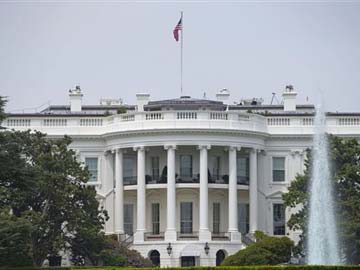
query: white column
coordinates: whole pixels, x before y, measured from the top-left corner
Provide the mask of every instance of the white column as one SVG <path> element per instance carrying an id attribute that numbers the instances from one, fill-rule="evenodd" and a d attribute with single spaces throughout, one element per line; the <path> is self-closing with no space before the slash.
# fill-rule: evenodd
<path id="1" fill-rule="evenodd" d="M 249 199 L 249 209 L 250 219 L 249 217 L 250 225 L 250 233 L 254 233 L 258 228 L 258 199 L 257 192 L 258 194 L 257 181 L 257 149 L 252 149 L 250 152 L 250 177 L 249 194 L 250 198 Z"/>
<path id="2" fill-rule="evenodd" d="M 145 150 L 142 146 L 140 147 L 134 147 L 134 150 L 137 151 L 137 227 L 136 232 L 134 235 L 134 242 L 144 242 L 144 235 L 146 228 L 145 218 L 146 206 L 146 197 L 145 174 Z"/>
<path id="3" fill-rule="evenodd" d="M 238 203 L 237 180 L 237 151 L 240 150 L 240 147 L 229 146 L 229 177 L 228 206 L 229 207 L 228 211 L 229 225 L 228 230 L 231 241 L 241 241 L 241 235 L 238 230 Z"/>
<path id="4" fill-rule="evenodd" d="M 199 145 L 200 153 L 200 185 L 199 208 L 200 219 L 199 226 L 199 241 L 211 241 L 211 232 L 209 231 L 208 218 L 208 149 L 210 149 L 210 145 Z"/>
<path id="5" fill-rule="evenodd" d="M 165 241 L 169 242 L 177 240 L 176 223 L 176 190 L 175 167 L 175 151 L 176 147 L 173 145 L 167 145 L 164 147 L 167 151 L 167 225 L 165 235 Z"/>
<path id="6" fill-rule="evenodd" d="M 114 208 L 115 212 L 115 233 L 118 234 L 123 234 L 124 232 L 123 210 L 124 204 L 124 198 L 123 177 L 123 153 L 121 149 L 116 149 L 115 152 L 115 179 L 116 183 L 115 192 L 115 204 Z"/>

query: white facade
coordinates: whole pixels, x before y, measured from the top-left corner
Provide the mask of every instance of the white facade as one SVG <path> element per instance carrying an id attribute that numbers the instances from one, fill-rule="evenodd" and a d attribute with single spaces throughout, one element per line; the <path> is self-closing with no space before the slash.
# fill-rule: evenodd
<path id="1" fill-rule="evenodd" d="M 296 106 L 294 92 L 290 92 L 289 104 L 284 98 L 286 112 L 281 104 L 274 106 L 255 104 L 249 106 L 227 105 L 220 101 L 195 100 L 187 97 L 150 103 L 148 94 L 138 95 L 139 106 L 127 106 L 127 114 L 116 114 L 116 106 L 99 105 L 77 108 L 83 94 L 77 92 L 76 111 L 68 106 L 54 106 L 41 113 L 33 114 L 11 114 L 2 126 L 19 130 L 34 129 L 46 133 L 51 137 L 58 137 L 67 134 L 73 138 L 72 148 L 77 150 L 82 161 L 87 164 L 92 176 L 88 184 L 96 187 L 101 206 L 107 210 L 110 217 L 105 227 L 106 234 L 119 234 L 124 244 L 139 251 L 145 257 L 159 253 L 161 266 L 198 265 L 216 265 L 222 252 L 227 256 L 245 247 L 248 234 L 260 229 L 270 235 L 286 235 L 297 241 L 298 234 L 287 229 L 285 223 L 291 212 L 282 208 L 282 193 L 286 191 L 292 179 L 304 169 L 305 150 L 310 147 L 312 142 L 314 108 L 308 105 Z M 327 118 L 327 132 L 342 136 L 360 137 L 360 114 L 329 114 Z"/>

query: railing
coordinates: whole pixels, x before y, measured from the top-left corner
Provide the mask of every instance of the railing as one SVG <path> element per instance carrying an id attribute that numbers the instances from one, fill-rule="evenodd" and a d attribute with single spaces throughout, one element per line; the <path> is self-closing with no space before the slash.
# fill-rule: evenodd
<path id="1" fill-rule="evenodd" d="M 137 185 L 137 176 L 124 176 L 123 178 L 123 182 L 124 186 L 129 185 Z"/>
<path id="2" fill-rule="evenodd" d="M 162 113 L 158 112 L 154 113 L 146 113 L 145 118 L 147 120 L 160 120 L 164 119 L 164 115 Z"/>
<path id="3" fill-rule="evenodd" d="M 197 119 L 197 112 L 191 111 L 187 111 L 189 112 L 177 112 L 177 119 Z"/>
<path id="4" fill-rule="evenodd" d="M 1 124 L 5 127 L 19 129 L 35 129 L 53 135 L 66 134 L 70 135 L 93 134 L 98 134 L 100 135 L 113 132 L 134 130 L 163 129 L 212 129 L 247 130 L 253 132 L 258 132 L 274 134 L 309 134 L 313 133 L 314 119 L 312 116 L 278 116 L 272 115 L 267 117 L 257 114 L 234 111 L 200 111 L 167 111 L 145 112 L 135 112 L 105 116 L 90 117 L 88 116 L 79 117 L 71 116 L 54 117 L 50 115 L 38 115 L 35 117 L 15 115 L 11 115 Z M 350 134 L 359 132 L 360 124 L 360 116 L 327 116 L 327 132 L 335 134 Z"/>
<path id="5" fill-rule="evenodd" d="M 208 175 L 208 183 L 219 184 L 228 184 L 229 182 L 229 175 L 227 174 L 223 175 Z"/>
<path id="6" fill-rule="evenodd" d="M 67 126 L 67 119 L 65 118 L 61 118 L 57 119 L 55 118 L 51 118 L 49 119 L 44 119 L 43 121 L 43 125 L 46 126 L 52 127 L 55 126 Z"/>
<path id="7" fill-rule="evenodd" d="M 230 239 L 227 232 L 212 232 L 212 240 L 217 240 L 217 241 L 221 240 L 225 241 L 223 240 L 227 241 L 225 240 L 230 240 Z"/>
<path id="8" fill-rule="evenodd" d="M 148 232 L 144 234 L 146 242 L 147 241 L 163 241 L 164 239 L 164 232 L 159 232 L 159 234 L 155 234 L 151 232 L 152 233 Z"/>
<path id="9" fill-rule="evenodd" d="M 267 120 L 267 124 L 270 126 L 289 126 L 290 124 L 290 118 L 286 118 L 278 117 L 280 118 L 275 117 L 277 118 L 268 118 Z"/>
<path id="10" fill-rule="evenodd" d="M 360 117 L 343 117 L 338 119 L 338 124 L 341 126 L 360 126 Z"/>
<path id="11" fill-rule="evenodd" d="M 80 126 L 102 126 L 103 124 L 103 119 L 99 118 L 86 118 L 84 119 L 80 119 Z"/>
<path id="12" fill-rule="evenodd" d="M 198 232 L 185 233 L 179 232 L 178 231 L 177 236 L 178 240 L 185 240 L 198 239 L 199 235 Z"/>
<path id="13" fill-rule="evenodd" d="M 200 178 L 200 174 L 194 174 L 191 176 L 183 176 L 179 175 L 176 179 L 176 183 L 199 183 Z"/>
<path id="14" fill-rule="evenodd" d="M 16 126 L 23 127 L 29 127 L 31 123 L 31 120 L 29 119 L 9 119 L 6 121 L 7 125 L 7 126 L 12 127 L 18 127 Z"/>
<path id="15" fill-rule="evenodd" d="M 218 112 L 211 112 L 210 115 L 210 119 L 217 120 L 228 120 L 228 113 Z"/>

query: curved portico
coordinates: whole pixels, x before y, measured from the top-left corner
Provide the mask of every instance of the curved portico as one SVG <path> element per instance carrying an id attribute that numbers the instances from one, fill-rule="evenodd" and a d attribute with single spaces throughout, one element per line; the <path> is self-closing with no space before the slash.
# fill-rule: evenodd
<path id="1" fill-rule="evenodd" d="M 177 191 L 192 189 L 199 193 L 193 197 L 199 202 L 198 215 L 198 227 L 193 227 L 189 236 L 204 242 L 218 240 L 237 242 L 241 242 L 241 235 L 238 229 L 238 194 L 240 190 L 248 193 L 251 215 L 250 228 L 256 230 L 257 224 L 257 205 L 256 200 L 257 184 L 250 184 L 257 181 L 257 153 L 260 148 L 242 147 L 238 145 L 212 145 L 208 143 L 189 145 L 183 145 L 178 142 L 166 142 L 162 146 L 156 145 L 152 146 L 148 144 L 124 148 L 118 147 L 106 153 L 114 156 L 112 161 L 107 157 L 104 162 L 114 162 L 114 175 L 116 180 L 114 205 L 114 218 L 115 228 L 114 232 L 120 234 L 125 233 L 123 211 L 117 211 L 124 204 L 125 192 L 136 191 L 136 224 L 134 224 L 134 244 L 150 240 L 170 242 L 181 240 L 182 236 L 180 220 L 177 219 L 179 209 L 177 209 Z M 157 237 L 148 230 L 152 228 L 145 222 L 151 222 L 151 218 L 146 219 L 146 206 L 147 202 L 146 195 L 148 190 L 158 190 L 165 195 L 165 204 L 161 208 L 166 214 L 166 219 L 160 220 L 163 224 L 164 231 L 159 231 Z M 222 191 L 226 197 L 226 207 L 228 211 L 226 225 L 226 229 L 220 232 L 218 228 L 214 232 L 213 223 L 211 227 L 209 221 L 213 221 L 213 217 L 209 218 L 209 209 L 213 210 L 209 205 L 209 191 L 213 193 L 214 189 Z M 246 158 L 249 163 L 248 179 L 242 179 L 238 172 L 237 167 L 239 155 Z M 133 159 L 133 165 L 137 168 L 131 168 L 135 175 L 129 175 L 127 171 L 124 175 L 124 157 Z M 190 167 L 186 167 L 187 160 L 191 160 Z"/>

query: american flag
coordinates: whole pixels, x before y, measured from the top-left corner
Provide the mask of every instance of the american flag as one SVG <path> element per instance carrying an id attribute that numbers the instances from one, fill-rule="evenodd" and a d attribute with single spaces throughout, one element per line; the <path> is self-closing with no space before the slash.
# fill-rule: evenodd
<path id="1" fill-rule="evenodd" d="M 181 17 L 178 23 L 175 27 L 173 31 L 174 38 L 178 43 L 179 37 L 179 31 L 182 31 L 182 17 Z"/>

